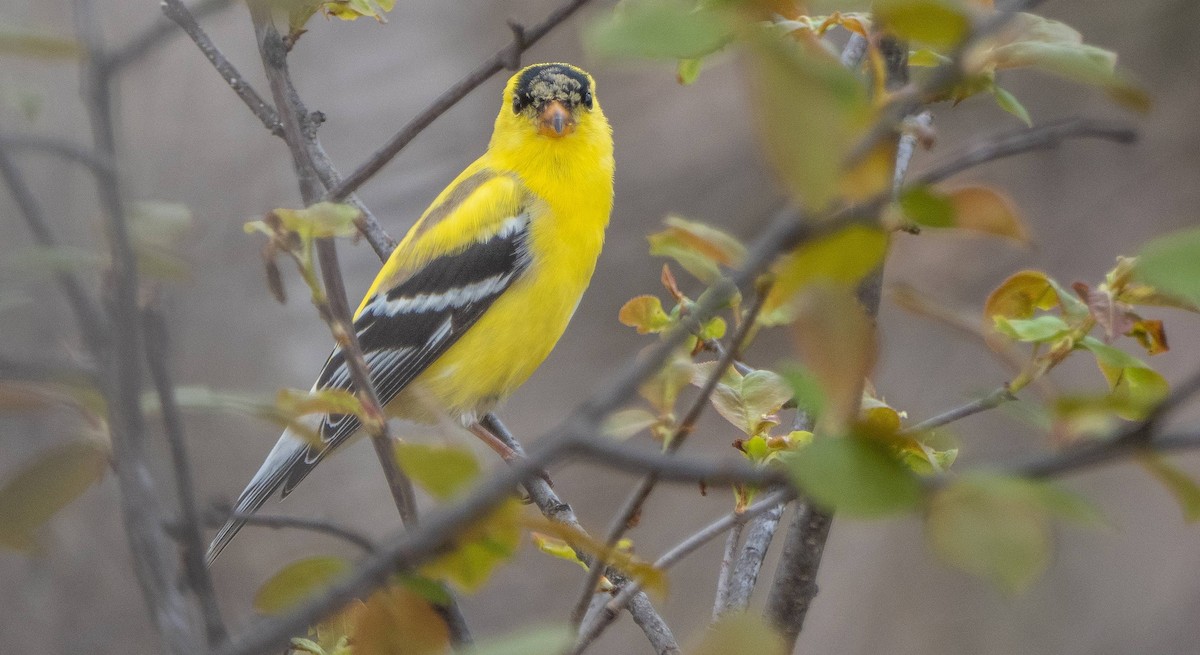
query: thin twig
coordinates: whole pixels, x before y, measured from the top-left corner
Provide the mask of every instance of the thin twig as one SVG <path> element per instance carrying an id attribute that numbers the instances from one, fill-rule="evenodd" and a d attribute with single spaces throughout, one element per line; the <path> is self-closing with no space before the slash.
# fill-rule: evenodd
<path id="1" fill-rule="evenodd" d="M 262 98 L 215 45 L 207 34 L 200 26 L 195 17 L 180 0 L 162 0 L 162 10 L 165 15 L 181 27 L 206 57 L 224 80 L 269 131 L 276 136 L 284 137 L 283 128 L 275 109 Z"/>
<path id="2" fill-rule="evenodd" d="M 184 432 L 183 419 L 176 401 L 175 390 L 167 365 L 166 326 L 161 316 L 150 306 L 143 311 L 144 338 L 146 362 L 159 401 L 164 428 L 171 457 L 180 508 L 184 567 L 189 587 L 197 599 L 204 621 L 206 638 L 210 648 L 224 642 L 229 636 L 222 619 L 208 568 L 205 563 L 206 547 L 201 536 L 201 524 Z"/>
<path id="3" fill-rule="evenodd" d="M 654 568 L 664 572 L 702 546 L 736 525 L 742 525 L 752 518 L 790 499 L 794 493 L 790 489 L 773 492 L 741 512 L 733 512 L 707 526 L 678 544 L 659 557 L 653 564 Z M 641 582 L 632 580 L 592 618 L 591 622 L 581 628 L 579 637 L 570 655 L 578 655 L 588 648 L 601 633 L 613 622 L 620 611 L 641 589 Z"/>
<path id="4" fill-rule="evenodd" d="M 353 530 L 330 522 L 312 518 L 277 515 L 267 515 L 255 513 L 232 512 L 228 506 L 219 508 L 207 518 L 206 524 L 212 527 L 219 527 L 231 520 L 242 522 L 248 526 L 256 526 L 274 529 L 299 529 L 333 536 L 348 542 L 368 553 L 375 552 L 375 546 L 369 538 Z"/>
<path id="5" fill-rule="evenodd" d="M 48 136 L 21 134 L 5 134 L 0 136 L 0 154 L 5 150 L 23 150 L 44 153 L 79 163 L 88 168 L 96 175 L 106 175 L 115 170 L 113 162 L 101 156 L 89 149 L 66 140 Z"/>
<path id="6" fill-rule="evenodd" d="M 54 248 L 57 244 L 41 206 L 9 155 L 6 142 L 0 145 L 0 175 L 4 180 L 35 240 L 41 247 Z M 108 337 L 104 319 L 79 279 L 70 271 L 59 271 L 56 276 L 74 314 L 84 343 L 95 356 L 103 351 Z"/>
<path id="7" fill-rule="evenodd" d="M 135 564 L 134 568 L 147 608 L 168 652 L 177 653 L 191 652 L 198 641 L 191 619 L 191 608 L 176 586 L 176 556 L 163 531 L 157 492 L 146 460 L 144 418 L 140 405 L 142 386 L 142 352 L 137 261 L 126 222 L 126 213 L 116 172 L 110 170 L 96 179 L 112 262 L 107 287 L 109 295 L 107 306 L 113 334 L 118 336 L 100 356 L 113 453 L 125 530 Z M 76 32 L 87 53 L 82 69 L 82 93 L 91 129 L 94 149 L 104 160 L 115 161 L 115 145 L 111 75 L 104 66 L 105 56 L 99 19 L 91 0 L 75 0 L 73 15 Z"/>
<path id="8" fill-rule="evenodd" d="M 551 485 L 548 476 L 543 470 L 538 475 L 527 479 L 523 485 L 529 497 L 547 519 L 569 526 L 584 535 L 588 535 L 570 505 L 562 501 Z M 679 647 L 669 627 L 644 593 L 640 593 L 627 608 L 634 620 L 642 630 L 657 653 L 677 652 Z M 515 453 L 518 459 L 525 458 L 525 451 L 522 445 L 495 414 L 488 413 L 480 422 Z M 589 562 L 593 559 L 588 552 L 576 551 L 582 562 Z M 620 573 L 613 573 L 614 584 L 622 584 L 626 580 Z"/>
<path id="9" fill-rule="evenodd" d="M 1057 148 L 1070 139 L 1091 138 L 1126 144 L 1134 143 L 1138 137 L 1137 131 L 1126 123 L 1082 118 L 1072 118 L 989 138 L 970 147 L 966 151 L 923 173 L 915 179 L 914 185 L 925 185 L 939 182 L 965 170 L 996 160 L 1028 152 Z"/>
<path id="10" fill-rule="evenodd" d="M 171 22 L 159 19 L 141 33 L 128 41 L 122 47 L 115 49 L 108 55 L 107 66 L 114 72 L 119 72 L 127 66 L 142 59 L 153 50 L 163 45 L 176 34 L 175 27 Z M 188 12 L 198 19 L 221 11 L 235 4 L 234 0 L 201 0 Z"/>
<path id="11" fill-rule="evenodd" d="M 729 602 L 731 580 L 735 564 L 739 556 L 740 551 L 739 547 L 744 524 L 737 524 L 728 533 L 718 573 L 718 579 L 712 616 L 714 622 L 720 618 L 722 612 Z M 763 517 L 761 515 L 755 519 Z"/>
<path id="12" fill-rule="evenodd" d="M 1016 396 L 1010 392 L 1007 386 L 1000 386 L 983 396 L 914 425 L 908 427 L 900 431 L 898 435 L 913 435 L 932 430 L 981 412 L 997 407 L 1007 402 L 1016 401 Z"/>
<path id="13" fill-rule="evenodd" d="M 780 469 L 755 467 L 743 459 L 730 459 L 715 461 L 699 458 L 690 458 L 632 446 L 599 436 L 576 440 L 571 445 L 571 452 L 586 456 L 596 464 L 629 472 L 645 472 L 659 480 L 694 484 L 699 483 L 714 485 L 739 484 L 763 486 L 786 482 L 788 478 Z"/>
<path id="14" fill-rule="evenodd" d="M 663 451 L 669 454 L 676 453 L 690 435 L 726 370 L 733 364 L 751 331 L 762 308 L 767 294 L 763 288 L 755 297 L 754 302 L 731 339 L 731 346 L 720 358 L 676 428 L 667 440 Z M 639 515 L 644 504 L 656 486 L 660 477 L 658 473 L 652 472 L 642 479 L 610 522 L 605 537 L 605 544 L 610 547 L 617 543 Z M 592 567 L 571 614 L 572 625 L 579 625 L 585 614 L 596 586 L 605 571 L 604 561 L 599 560 Z"/>
<path id="15" fill-rule="evenodd" d="M 551 13 L 543 21 L 532 27 L 515 31 L 512 43 L 497 52 L 465 77 L 445 91 L 424 110 L 409 122 L 366 161 L 327 194 L 327 199 L 338 201 L 346 198 L 386 165 L 410 142 L 435 120 L 495 74 L 507 68 L 513 70 L 519 67 L 519 56 L 590 0 L 570 0 Z"/>

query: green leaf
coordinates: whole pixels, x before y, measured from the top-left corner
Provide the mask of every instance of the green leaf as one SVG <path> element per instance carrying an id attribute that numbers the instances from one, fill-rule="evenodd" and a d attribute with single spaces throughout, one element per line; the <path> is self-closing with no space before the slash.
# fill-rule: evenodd
<path id="1" fill-rule="evenodd" d="M 689 59 L 702 57 L 724 47 L 734 36 L 728 20 L 714 10 L 686 0 L 632 0 L 622 3 L 608 18 L 593 22 L 585 29 L 584 41 L 591 51 L 602 56 L 659 59 Z"/>
<path id="2" fill-rule="evenodd" d="M 23 467 L 0 488 L 0 547 L 30 552 L 37 549 L 37 530 L 60 510 L 68 505 L 89 488 L 101 480 L 108 467 L 110 453 L 106 444 L 94 441 L 77 441 L 43 452 L 34 460 Z"/>
<path id="3" fill-rule="evenodd" d="M 930 546 L 950 565 L 991 581 L 1007 592 L 1014 593 L 1026 588 L 1041 575 L 1048 564 L 1051 550 L 1050 537 L 1051 524 L 1047 511 L 1030 491 L 1026 481 L 989 476 L 969 475 L 956 480 L 934 494 L 929 503 L 925 529 Z"/>
<path id="4" fill-rule="evenodd" d="M 329 556 L 320 556 L 298 560 L 283 567 L 261 586 L 255 596 L 253 609 L 262 614 L 274 616 L 283 614 L 305 600 L 321 592 L 349 572 L 352 566 L 350 562 L 343 558 Z"/>
<path id="5" fill-rule="evenodd" d="M 350 204 L 323 202 L 319 202 L 306 208 L 298 210 L 279 208 L 272 211 L 273 215 L 279 219 L 283 227 L 300 235 L 302 239 L 338 237 L 349 237 L 357 233 L 355 222 L 361 215 L 360 210 Z"/>
<path id="6" fill-rule="evenodd" d="M 759 322 L 767 326 L 785 324 L 794 320 L 803 301 L 802 291 L 816 283 L 831 283 L 838 286 L 855 287 L 864 278 L 882 264 L 888 248 L 888 236 L 879 229 L 863 226 L 852 226 L 829 236 L 806 244 L 782 258 L 772 269 L 775 276 L 761 312 Z"/>
<path id="7" fill-rule="evenodd" d="M 1134 278 L 1164 294 L 1184 299 L 1193 304 L 1200 304 L 1200 228 L 1193 228 L 1162 236 L 1151 241 L 1143 247 L 1134 267 Z"/>
<path id="8" fill-rule="evenodd" d="M 774 414 L 792 397 L 791 387 L 784 378 L 770 371 L 764 370 L 757 370 L 748 374 L 735 384 L 718 384 L 710 399 L 714 407 L 724 418 L 746 434 L 753 435 L 776 423 L 770 416 Z"/>
<path id="9" fill-rule="evenodd" d="M 704 631 L 698 644 L 684 651 L 691 655 L 786 655 L 788 651 L 785 642 L 775 629 L 759 615 L 746 612 L 726 613 L 715 623 Z"/>
<path id="10" fill-rule="evenodd" d="M 962 42 L 970 32 L 972 21 L 964 3 L 960 0 L 877 0 L 874 5 L 873 18 L 890 31 L 901 38 L 940 48 L 950 48 Z"/>
<path id="11" fill-rule="evenodd" d="M 1149 410 L 1163 400 L 1169 392 L 1169 385 L 1165 379 L 1139 359 L 1119 349 L 1108 345 L 1093 337 L 1087 336 L 1080 340 L 1079 346 L 1092 352 L 1096 359 L 1098 366 L 1108 382 L 1111 391 L 1122 399 L 1115 411 L 1120 417 L 1132 420 L 1143 418 Z"/>
<path id="12" fill-rule="evenodd" d="M 1066 335 L 1071 329 L 1063 319 L 1054 315 L 1043 315 L 1028 319 L 1012 319 L 1001 316 L 993 317 L 995 328 L 1001 333 L 1012 339 L 1023 342 L 1044 343 L 1053 341 Z"/>
<path id="13" fill-rule="evenodd" d="M 1200 487 L 1194 479 L 1162 456 L 1151 454 L 1146 454 L 1138 457 L 1138 462 L 1149 472 L 1173 495 L 1180 506 L 1186 521 L 1190 523 L 1200 521 Z"/>
<path id="14" fill-rule="evenodd" d="M 574 631 L 565 625 L 538 627 L 523 627 L 516 631 L 500 637 L 489 638 L 469 647 L 464 651 L 464 655 L 553 655 L 568 650 L 575 640 Z"/>
<path id="15" fill-rule="evenodd" d="M 797 410 L 805 412 L 812 418 L 820 416 L 825 406 L 826 402 L 824 391 L 818 378 L 811 372 L 799 365 L 789 365 L 783 369 L 782 374 L 792 388 L 793 396 Z"/>
<path id="16" fill-rule="evenodd" d="M 413 480 L 436 498 L 445 500 L 453 497 L 468 487 L 471 482 L 478 477 L 480 470 L 479 465 L 472 453 L 464 448 L 444 445 L 406 442 L 394 442 L 393 447 L 397 463 Z"/>
<path id="17" fill-rule="evenodd" d="M 797 485 L 821 505 L 847 515 L 861 517 L 876 517 L 905 512 L 917 506 L 921 499 L 921 486 L 916 476 L 881 443 L 860 437 L 820 438 L 798 452 L 786 455 L 784 459 Z"/>
<path id="18" fill-rule="evenodd" d="M 703 65 L 703 59 L 699 58 L 691 58 L 689 59 L 681 59 L 677 65 L 677 81 L 684 86 L 688 86 L 694 83 L 698 77 Z"/>
<path id="19" fill-rule="evenodd" d="M 520 543 L 521 532 L 520 521 L 523 506 L 518 499 L 508 499 L 486 517 L 475 522 L 457 538 L 453 551 L 422 567 L 421 571 L 424 576 L 451 582 L 464 591 L 473 592 L 479 589 L 490 577 L 496 568 L 513 557 Z"/>
<path id="20" fill-rule="evenodd" d="M 769 159 L 785 186 L 806 210 L 821 212 L 844 191 L 842 183 L 843 164 L 870 124 L 874 113 L 861 80 L 815 42 L 781 38 L 774 30 L 764 30 L 750 41 L 752 75 L 755 85 L 753 109 L 757 110 L 760 138 Z"/>
<path id="21" fill-rule="evenodd" d="M 663 331 L 670 327 L 673 322 L 671 318 L 664 310 L 660 299 L 651 295 L 642 295 L 631 299 L 622 306 L 618 315 L 618 320 L 624 325 L 636 328 L 639 334 L 658 333 Z"/>
<path id="22" fill-rule="evenodd" d="M 1010 92 L 998 86 L 994 86 L 992 90 L 993 96 L 998 106 L 1008 113 L 1018 118 L 1029 127 L 1033 127 L 1033 123 L 1028 111 L 1020 101 Z"/>
<path id="23" fill-rule="evenodd" d="M 605 420 L 602 431 L 606 435 L 621 440 L 627 439 L 642 431 L 657 425 L 660 421 L 659 417 L 646 410 L 638 408 L 633 408 L 616 412 L 611 415 Z"/>
<path id="24" fill-rule="evenodd" d="M 927 186 L 917 186 L 905 190 L 899 198 L 899 204 L 906 217 L 913 222 L 928 227 L 952 227 L 955 222 L 955 211 L 953 203 L 945 196 L 935 192 Z"/>
<path id="25" fill-rule="evenodd" d="M 669 215 L 665 221 L 668 227 L 663 231 L 649 236 L 650 255 L 668 257 L 679 263 L 684 269 L 703 282 L 710 284 L 723 275 L 720 268 L 736 268 L 740 265 L 746 254 L 745 246 L 736 238 L 715 227 Z"/>

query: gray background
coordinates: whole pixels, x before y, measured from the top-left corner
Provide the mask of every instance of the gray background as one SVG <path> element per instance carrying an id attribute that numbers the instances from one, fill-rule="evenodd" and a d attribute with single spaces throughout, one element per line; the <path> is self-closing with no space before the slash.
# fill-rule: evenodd
<path id="1" fill-rule="evenodd" d="M 1067 485 L 1093 498 L 1111 519 L 1110 531 L 1061 530 L 1051 571 L 1027 592 L 1014 598 L 937 563 L 925 548 L 918 520 L 835 521 L 819 581 L 822 588 L 798 647 L 805 653 L 1192 653 L 1200 639 L 1200 540 L 1164 491 L 1137 469 L 1123 466 L 1075 477 Z M 293 274 L 287 276 L 292 302 L 274 304 L 263 285 L 257 239 L 242 233 L 244 220 L 299 201 L 285 147 L 257 123 L 190 44 L 179 38 L 123 76 L 119 108 L 123 171 L 131 197 L 184 201 L 196 219 L 185 250 L 194 274 L 166 288 L 178 382 L 261 394 L 309 384 L 330 343 Z M 992 286 L 1022 267 L 1042 267 L 1064 281 L 1097 281 L 1114 259 L 1157 233 L 1195 223 L 1200 200 L 1199 51 L 1192 33 L 1200 12 L 1192 1 L 1047 2 L 1044 11 L 1081 29 L 1091 42 L 1120 51 L 1123 65 L 1155 96 L 1155 110 L 1137 120 L 1145 138 L 1133 147 L 1088 143 L 989 165 L 960 178 L 1005 187 L 1022 208 L 1037 239 L 1035 250 L 946 235 L 900 236 L 888 265 L 888 280 L 907 282 L 955 307 L 976 311 Z M 593 286 L 554 355 L 502 412 L 515 432 L 531 437 L 549 427 L 647 341 L 615 322 L 617 308 L 632 295 L 656 291 L 660 262 L 647 257 L 645 238 L 669 211 L 725 226 L 737 235 L 753 235 L 780 197 L 756 147 L 740 67 L 731 56 L 720 57 L 690 89 L 675 85 L 672 67 L 595 61 L 579 50 L 579 26 L 608 5 L 600 2 L 541 42 L 525 59 L 579 61 L 597 77 L 599 96 L 615 128 L 618 167 L 613 222 Z M 322 141 L 345 172 L 440 92 L 510 38 L 503 19 L 541 20 L 554 1 L 401 0 L 388 25 L 315 20 L 290 59 L 297 84 L 310 108 L 326 112 Z M 150 653 L 155 645 L 134 583 L 110 478 L 53 520 L 40 558 L 0 552 L 0 653 Z M 1002 382 L 1005 374 L 980 345 L 885 303 L 881 315 L 883 353 L 876 383 L 890 402 L 919 420 Z M 442 117 L 361 192 L 392 234 L 399 237 L 433 196 L 486 145 L 503 79 L 499 75 Z M 464 609 L 478 635 L 497 634 L 526 622 L 562 620 L 581 580 L 578 568 L 525 548 L 482 593 L 464 599 Z M 268 509 L 336 519 L 374 535 L 388 534 L 398 523 L 370 448 L 360 443 L 327 462 L 285 503 Z M 87 139 L 73 65 L 4 59 L 0 69 L 2 129 Z M 235 496 L 278 435 L 268 425 L 234 418 L 194 416 L 187 427 L 199 489 L 205 498 Z M 338 542 L 298 533 L 246 530 L 214 568 L 222 605 L 234 630 L 245 627 L 253 590 L 280 565 L 302 555 L 351 551 Z M 36 299 L 0 314 L 5 353 L 71 353 L 77 338 L 52 285 L 2 269 L 3 287 Z M 89 248 L 102 245 L 93 188 L 81 170 L 60 162 L 28 157 L 25 169 L 64 240 Z M 653 497 L 634 536 L 638 552 L 650 558 L 730 507 L 727 493 L 672 486 Z M 707 622 L 720 546 L 715 543 L 675 569 L 663 612 L 681 640 L 695 635 Z M 1122 116 L 1095 92 L 1027 72 L 1003 77 L 1039 122 L 1069 115 Z M 599 531 L 635 478 L 571 465 L 555 472 L 557 487 L 591 529 Z M 964 466 L 1046 447 L 1044 440 L 1001 411 L 960 423 Z M 60 417 L 0 417 L 0 479 L 37 452 L 70 437 L 75 423 Z M 918 154 L 918 170 L 971 136 L 1019 126 L 984 98 L 937 110 L 938 152 Z M 204 21 L 226 53 L 265 92 L 243 6 Z M 70 33 L 70 2 L 11 0 L 0 9 L 0 22 Z M 1177 380 L 1199 362 L 1196 318 L 1162 311 L 1175 352 L 1155 364 Z M 157 3 L 120 0 L 99 3 L 112 42 L 134 33 L 157 18 Z M 0 256 L 8 257 L 30 243 L 7 194 L 0 194 Z M 341 250 L 352 295 L 366 287 L 378 264 L 363 244 Z M 626 618 L 596 645 L 596 653 L 647 653 L 640 632 Z M 734 436 L 725 425 L 709 421 L 687 449 L 722 454 Z M 747 358 L 767 367 L 789 356 L 786 334 L 766 335 Z M 1065 388 L 1097 388 L 1104 381 L 1083 362 L 1054 374 Z M 152 452 L 165 502 L 170 499 L 164 449 L 157 441 Z M 27 121 L 13 106 L 26 96 L 42 99 L 38 118 Z M 421 440 L 424 430 L 402 425 L 400 433 Z M 1181 464 L 1200 473 L 1193 456 Z"/>

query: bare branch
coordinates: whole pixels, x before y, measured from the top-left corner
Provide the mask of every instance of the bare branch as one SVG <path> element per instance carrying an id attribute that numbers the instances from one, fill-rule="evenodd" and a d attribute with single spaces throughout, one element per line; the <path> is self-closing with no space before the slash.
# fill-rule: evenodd
<path id="1" fill-rule="evenodd" d="M 159 400 L 164 428 L 171 456 L 180 508 L 184 566 L 188 585 L 198 602 L 204 621 L 208 646 L 213 647 L 229 638 L 216 601 L 212 582 L 205 560 L 206 547 L 202 539 L 200 517 L 198 512 L 190 462 L 184 436 L 183 420 L 175 396 L 175 390 L 167 367 L 166 326 L 161 316 L 150 306 L 143 311 L 143 320 L 146 362 Z"/>
<path id="2" fill-rule="evenodd" d="M 590 0 L 569 0 L 534 27 L 514 30 L 514 41 L 482 63 L 464 78 L 445 91 L 417 116 L 411 120 L 385 144 L 327 195 L 327 199 L 338 201 L 346 198 L 386 165 L 409 143 L 435 120 L 495 74 L 507 68 L 513 70 L 519 67 L 520 56 L 559 24 L 568 18 Z"/>
<path id="3" fill-rule="evenodd" d="M 900 435 L 911 435 L 929 431 L 973 415 L 999 406 L 1007 402 L 1015 401 L 1016 397 L 1009 390 L 1007 386 L 1001 386 L 983 396 L 956 408 L 952 409 L 909 427 L 899 432 Z"/>
<path id="4" fill-rule="evenodd" d="M 369 553 L 375 551 L 375 546 L 369 538 L 355 531 L 330 522 L 311 518 L 277 515 L 268 515 L 253 513 L 232 512 L 230 507 L 226 505 L 218 508 L 206 518 L 206 524 L 211 527 L 220 527 L 230 520 L 242 521 L 248 526 L 256 526 L 275 529 L 299 529 L 328 535 L 342 539 Z"/>
<path id="5" fill-rule="evenodd" d="M 924 185 L 939 182 L 965 170 L 996 160 L 1029 152 L 1059 147 L 1069 139 L 1082 138 L 1093 138 L 1127 144 L 1136 142 L 1137 132 L 1126 123 L 1079 118 L 1074 118 L 1016 131 L 1008 134 L 990 138 L 969 148 L 964 152 L 918 176 L 913 184 Z"/>
<path id="6" fill-rule="evenodd" d="M 765 617 L 783 634 L 790 653 L 802 628 L 809 607 L 818 590 L 815 582 L 832 521 L 832 515 L 807 503 L 800 504 L 797 508 L 784 543 L 779 565 L 768 596 Z"/>
<path id="7" fill-rule="evenodd" d="M 726 596 L 714 603 L 714 620 L 725 613 L 745 610 L 749 606 L 749 601 L 756 584 L 760 570 L 785 508 L 785 503 L 781 502 L 753 519 L 747 525 L 745 540 L 737 556 L 729 570 Z"/>
<path id="8" fill-rule="evenodd" d="M 587 456 L 596 464 L 630 472 L 646 472 L 660 481 L 670 481 L 688 483 L 703 483 L 713 485 L 742 484 L 758 486 L 786 483 L 787 477 L 780 471 L 773 468 L 754 467 L 743 459 L 730 459 L 714 462 L 707 459 L 689 458 L 631 446 L 598 436 L 575 440 L 571 445 L 571 452 Z"/>
<path id="9" fill-rule="evenodd" d="M 724 609 L 729 604 L 731 577 L 740 552 L 739 548 L 743 529 L 743 524 L 737 524 L 729 531 L 718 572 L 718 580 L 712 615 L 713 622 L 719 619 Z"/>
<path id="10" fill-rule="evenodd" d="M 100 355 L 111 437 L 125 530 L 135 564 L 134 570 L 150 615 L 169 653 L 191 652 L 196 643 L 188 604 L 174 584 L 176 577 L 175 552 L 161 529 L 162 520 L 153 478 L 149 475 L 145 447 L 145 426 L 140 404 L 142 381 L 141 368 L 142 352 L 137 262 L 125 220 L 126 214 L 116 173 L 110 170 L 97 178 L 100 204 L 105 216 L 106 235 L 112 258 L 109 287 L 108 311 L 113 333 L 120 336 Z M 82 93 L 91 128 L 96 153 L 108 162 L 116 159 L 110 73 L 103 65 L 105 59 L 99 19 L 90 0 L 75 0 L 73 15 L 77 34 L 88 55 L 82 67 Z"/>
<path id="11" fill-rule="evenodd" d="M 198 23 L 195 17 L 180 0 L 162 0 L 162 10 L 166 16 L 179 25 L 211 63 L 225 81 L 268 130 L 276 136 L 283 137 L 284 133 L 275 109 L 260 96 L 214 44 Z"/>
<path id="12" fill-rule="evenodd" d="M 653 564 L 655 568 L 663 571 L 667 570 L 705 544 L 737 525 L 742 525 L 752 518 L 788 500 L 794 495 L 790 489 L 773 492 L 741 512 L 733 512 L 707 526 L 670 549 L 657 559 Z M 620 611 L 640 591 L 641 585 L 639 581 L 631 581 L 596 615 L 588 625 L 582 627 L 575 648 L 571 651 L 571 655 L 579 655 L 613 622 Z"/>
<path id="13" fill-rule="evenodd" d="M 130 40 L 123 46 L 112 51 L 108 56 L 106 64 L 114 72 L 118 72 L 127 66 L 140 60 L 176 35 L 173 23 L 159 19 L 150 27 Z M 197 19 L 219 12 L 233 5 L 235 0 L 200 0 L 189 13 Z"/>

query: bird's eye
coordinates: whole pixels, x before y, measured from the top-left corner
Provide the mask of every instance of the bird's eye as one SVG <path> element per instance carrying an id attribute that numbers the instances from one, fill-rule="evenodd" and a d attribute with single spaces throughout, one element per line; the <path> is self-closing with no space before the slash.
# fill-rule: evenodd
<path id="1" fill-rule="evenodd" d="M 587 107 L 591 108 L 593 104 L 593 97 L 591 92 L 588 91 L 583 94 L 582 101 Z"/>

